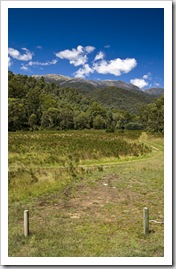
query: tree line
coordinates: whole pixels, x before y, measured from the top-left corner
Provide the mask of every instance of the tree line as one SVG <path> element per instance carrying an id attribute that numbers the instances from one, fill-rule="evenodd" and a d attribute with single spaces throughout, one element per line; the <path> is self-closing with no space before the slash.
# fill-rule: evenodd
<path id="1" fill-rule="evenodd" d="M 155 132 L 164 132 L 164 95 L 157 99 L 152 103 L 143 107 L 138 114 L 131 113 L 127 111 L 116 108 L 109 108 L 104 105 L 81 93 L 77 89 L 69 88 L 64 88 L 57 86 L 54 82 L 46 83 L 43 77 L 37 79 L 31 76 L 17 74 L 16 75 L 9 71 L 8 76 L 8 125 L 9 131 L 26 130 L 31 130 L 54 129 L 58 130 L 79 129 L 106 129 L 107 132 L 112 132 L 116 129 L 146 129 Z"/>

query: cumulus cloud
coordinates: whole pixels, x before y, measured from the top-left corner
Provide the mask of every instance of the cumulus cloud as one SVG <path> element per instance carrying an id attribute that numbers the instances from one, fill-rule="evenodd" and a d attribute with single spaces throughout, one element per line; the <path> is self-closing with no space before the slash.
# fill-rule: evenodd
<path id="1" fill-rule="evenodd" d="M 140 78 L 131 79 L 130 82 L 136 86 L 142 89 L 143 88 L 146 86 L 148 86 L 149 84 L 147 81 L 147 80 L 150 81 L 151 81 L 152 77 L 151 79 L 151 73 L 149 72 L 146 74 L 145 74 Z M 149 87 L 152 85 L 150 84 L 150 85 Z"/>
<path id="2" fill-rule="evenodd" d="M 84 48 L 87 53 L 90 53 L 94 51 L 95 49 L 95 47 L 91 46 L 87 46 Z"/>
<path id="3" fill-rule="evenodd" d="M 99 60 L 104 59 L 104 53 L 100 51 L 95 57 L 94 60 L 95 61 Z"/>
<path id="4" fill-rule="evenodd" d="M 85 64 L 84 67 L 79 69 L 74 73 L 75 77 L 84 78 L 89 75 L 89 74 L 94 72 L 92 68 L 89 68 L 91 67 L 87 64 Z"/>
<path id="5" fill-rule="evenodd" d="M 79 69 L 74 73 L 75 77 L 86 78 L 84 77 L 89 76 L 90 73 L 92 73 L 96 72 L 100 74 L 112 74 L 116 76 L 120 76 L 123 73 L 127 73 L 131 71 L 137 64 L 137 61 L 134 59 L 130 59 L 128 58 L 123 60 L 118 58 L 113 60 L 107 61 L 101 59 L 105 56 L 104 55 L 102 52 L 99 52 L 95 57 L 93 65 L 91 68 L 88 64 L 86 64 L 81 68 Z M 100 60 L 99 62 L 95 62 L 95 61 Z"/>
<path id="6" fill-rule="evenodd" d="M 12 58 L 8 57 L 8 67 L 9 67 L 13 64 L 11 59 Z"/>
<path id="7" fill-rule="evenodd" d="M 134 78 L 136 79 L 131 79 L 130 82 L 131 83 L 136 86 L 140 88 L 141 89 L 149 84 L 150 83 L 146 82 L 143 78 Z"/>
<path id="8" fill-rule="evenodd" d="M 69 63 L 75 66 L 79 66 L 82 65 L 83 67 L 78 70 L 74 73 L 76 77 L 83 77 L 87 76 L 91 73 L 96 72 L 102 74 L 112 74 L 116 76 L 120 76 L 123 73 L 127 73 L 131 71 L 137 65 L 137 61 L 133 58 L 129 58 L 123 59 L 117 58 L 109 61 L 105 61 L 104 58 L 105 55 L 102 51 L 98 52 L 94 58 L 93 64 L 91 67 L 87 64 L 88 60 L 88 54 L 94 51 L 96 47 L 90 46 L 86 46 L 84 47 L 80 45 L 76 47 L 78 48 L 73 48 L 70 50 L 68 49 L 55 53 L 56 56 L 61 59 L 66 59 L 70 62 Z M 111 45 L 107 45 L 104 47 L 109 48 L 110 46 Z"/>
<path id="9" fill-rule="evenodd" d="M 9 56 L 10 56 L 15 59 L 17 60 L 24 61 L 28 61 L 32 59 L 33 55 L 33 53 L 28 50 L 29 49 L 23 48 L 21 49 L 25 51 L 24 55 L 23 53 L 22 55 L 18 50 L 11 48 L 9 48 L 8 51 Z"/>
<path id="10" fill-rule="evenodd" d="M 97 63 L 94 63 L 93 66 L 93 71 L 94 69 L 97 73 L 104 74 L 112 74 L 116 76 L 120 76 L 123 73 L 127 73 L 131 71 L 137 65 L 137 61 L 133 58 L 127 58 L 123 60 L 123 59 L 118 58 L 113 60 L 107 61 L 103 60 Z"/>
<path id="11" fill-rule="evenodd" d="M 84 47 L 80 45 L 75 49 L 74 47 L 72 50 L 64 50 L 57 53 L 56 54 L 57 57 L 61 59 L 65 59 L 69 60 L 70 64 L 73 64 L 74 66 L 85 65 L 87 62 L 88 61 L 87 54 L 91 53 L 95 48 L 92 46 L 88 46 Z"/>
<path id="12" fill-rule="evenodd" d="M 45 62 L 40 62 L 36 61 L 36 62 L 31 61 L 26 65 L 31 66 L 36 65 L 40 66 L 44 66 L 53 65 L 57 63 L 57 61 L 55 58 L 54 60 Z"/>

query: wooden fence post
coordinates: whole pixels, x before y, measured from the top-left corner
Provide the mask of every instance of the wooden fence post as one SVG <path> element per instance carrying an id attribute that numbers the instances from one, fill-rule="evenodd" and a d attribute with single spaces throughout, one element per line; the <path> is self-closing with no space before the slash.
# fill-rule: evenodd
<path id="1" fill-rule="evenodd" d="M 149 209 L 146 207 L 144 207 L 143 212 L 143 216 L 144 230 L 144 235 L 148 235 L 149 233 Z"/>
<path id="2" fill-rule="evenodd" d="M 28 210 L 24 210 L 24 236 L 27 237 L 28 237 L 29 233 L 29 211 Z"/>

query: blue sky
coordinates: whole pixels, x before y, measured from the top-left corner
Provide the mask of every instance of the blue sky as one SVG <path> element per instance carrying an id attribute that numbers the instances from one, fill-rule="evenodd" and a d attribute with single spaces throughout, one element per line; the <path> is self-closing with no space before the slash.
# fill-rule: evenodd
<path id="1" fill-rule="evenodd" d="M 8 13 L 8 58 L 9 70 L 16 73 L 31 75 L 50 74 L 59 74 L 71 77 L 76 77 L 88 79 L 113 80 L 121 80 L 136 85 L 142 89 L 153 87 L 164 87 L 164 9 L 148 8 L 107 8 L 103 9 L 99 8 L 32 8 L 9 8 Z"/>

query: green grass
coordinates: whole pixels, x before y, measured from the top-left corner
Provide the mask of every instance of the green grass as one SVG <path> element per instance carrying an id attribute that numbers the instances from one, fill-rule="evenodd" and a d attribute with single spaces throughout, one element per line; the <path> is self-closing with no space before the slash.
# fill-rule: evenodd
<path id="1" fill-rule="evenodd" d="M 113 157 L 118 158 L 124 156 L 139 156 L 149 152 L 150 150 L 148 146 L 146 146 L 142 143 L 136 143 L 136 141 L 124 139 L 124 134 L 107 134 L 103 131 L 71 131 L 63 132 L 65 131 L 55 132 L 50 131 L 48 132 L 36 132 L 34 133 L 26 132 L 9 133 L 9 168 L 15 169 L 23 167 L 38 167 L 43 166 L 50 167 L 56 165 L 62 165 L 71 158 L 77 162 L 87 160 L 98 160 L 105 157 Z"/>
<path id="2" fill-rule="evenodd" d="M 38 257 L 42 256 L 53 257 L 94 257 L 160 257 L 164 255 L 164 225 L 150 222 L 150 234 L 146 238 L 143 234 L 143 207 L 149 207 L 150 215 L 150 220 L 163 221 L 164 211 L 164 189 L 163 172 L 164 168 L 163 155 L 163 138 L 139 132 L 131 132 L 110 134 L 100 131 L 87 131 L 9 133 L 9 256 L 22 257 Z M 23 234 L 23 212 L 26 208 L 30 210 L 30 237 L 24 238 Z M 118 141 L 123 143 L 122 152 L 117 158 L 112 149 L 116 147 Z M 127 144 L 131 146 L 130 154 L 126 149 Z M 48 156 L 53 156 L 52 162 L 48 162 Z M 84 150 L 90 148 L 86 156 Z M 92 153 L 95 148 L 96 154 Z"/>

